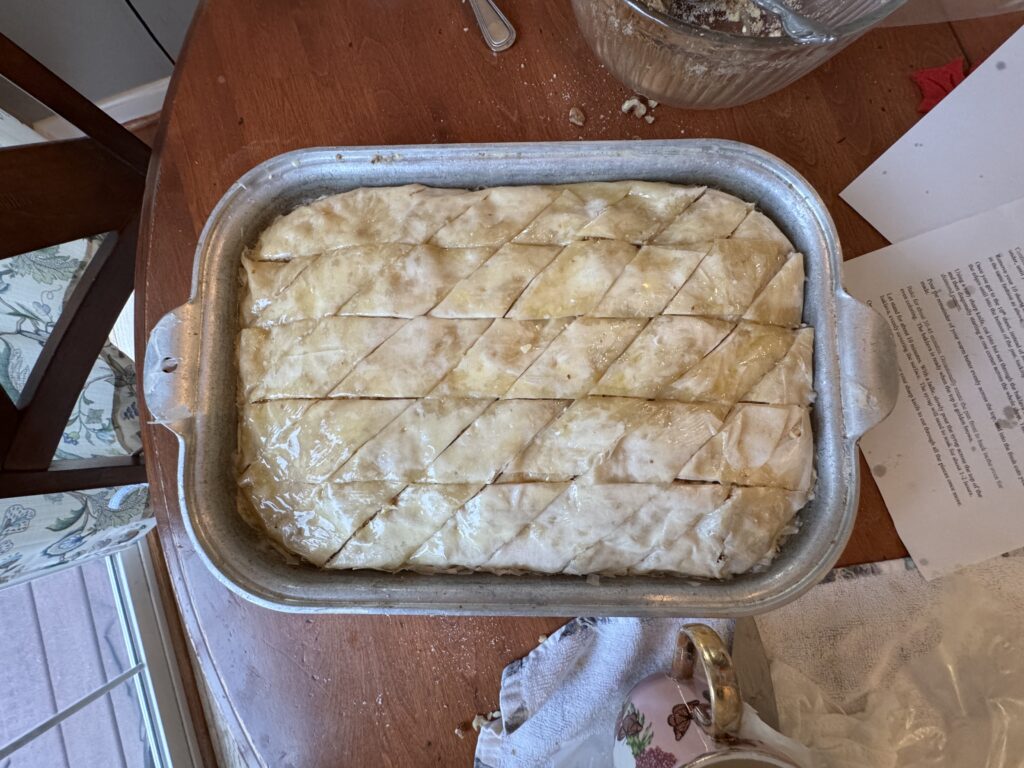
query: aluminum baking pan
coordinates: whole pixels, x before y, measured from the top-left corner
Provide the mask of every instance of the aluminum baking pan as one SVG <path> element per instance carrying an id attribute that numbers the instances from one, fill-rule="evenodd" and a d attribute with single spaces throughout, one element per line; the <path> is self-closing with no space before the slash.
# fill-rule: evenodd
<path id="1" fill-rule="evenodd" d="M 742 616 L 778 608 L 818 582 L 838 559 L 854 524 L 859 492 L 857 438 L 890 413 L 898 388 L 893 342 L 886 324 L 874 311 L 850 297 L 840 285 L 841 250 L 831 218 L 815 190 L 787 164 L 750 145 L 718 140 L 676 140 L 320 148 L 292 152 L 267 160 L 241 177 L 217 203 L 198 241 L 191 300 L 162 318 L 150 335 L 144 366 L 144 394 L 152 415 L 180 437 L 178 491 L 184 521 L 199 553 L 216 577 L 243 596 L 267 607 L 295 612 L 405 612 L 455 614 L 564 615 Z M 597 584 L 579 577 L 426 574 L 322 570 L 288 558 L 271 547 L 236 512 L 235 485 L 238 269 L 241 253 L 276 216 L 320 197 L 357 187 L 419 183 L 442 187 L 477 187 L 637 179 L 712 185 L 756 204 L 781 227 L 806 257 L 805 321 L 815 327 L 815 403 L 813 410 L 818 480 L 814 499 L 801 513 L 802 526 L 766 570 L 723 581 L 665 577 L 601 578 Z"/>

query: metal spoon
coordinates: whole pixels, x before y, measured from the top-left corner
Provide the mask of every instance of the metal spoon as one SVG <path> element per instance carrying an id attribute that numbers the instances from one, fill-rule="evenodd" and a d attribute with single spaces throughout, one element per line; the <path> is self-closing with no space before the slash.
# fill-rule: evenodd
<path id="1" fill-rule="evenodd" d="M 786 34 L 799 43 L 818 44 L 827 44 L 835 41 L 836 37 L 830 29 L 794 11 L 781 0 L 754 0 L 755 4 L 761 8 L 774 14 L 778 17 Z"/>
<path id="2" fill-rule="evenodd" d="M 492 51 L 499 52 L 508 49 L 514 42 L 516 38 L 516 32 L 512 25 L 492 0 L 469 0 L 486 43 Z"/>

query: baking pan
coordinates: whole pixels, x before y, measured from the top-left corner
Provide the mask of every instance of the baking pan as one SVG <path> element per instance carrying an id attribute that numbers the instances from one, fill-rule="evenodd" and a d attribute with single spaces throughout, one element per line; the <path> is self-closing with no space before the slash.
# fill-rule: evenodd
<path id="1" fill-rule="evenodd" d="M 853 526 L 859 493 L 857 438 L 889 414 L 899 386 L 894 347 L 887 325 L 874 311 L 850 297 L 841 287 L 841 251 L 833 223 L 821 199 L 803 177 L 775 157 L 749 145 L 719 140 L 677 140 L 320 148 L 296 151 L 264 161 L 237 181 L 215 207 L 198 241 L 191 300 L 162 318 L 150 335 L 144 363 L 144 394 L 151 414 L 179 437 L 178 494 L 185 525 L 205 563 L 223 583 L 250 600 L 275 609 L 299 612 L 392 612 L 531 615 L 742 616 L 771 610 L 791 601 L 820 580 L 838 559 Z M 806 258 L 805 322 L 815 326 L 815 402 L 813 409 L 818 480 L 814 498 L 800 514 L 801 530 L 786 541 L 778 557 L 764 570 L 720 582 L 676 577 L 585 578 L 565 576 L 517 576 L 397 573 L 321 570 L 280 553 L 237 513 L 235 484 L 238 268 L 241 254 L 276 216 L 320 197 L 358 187 L 418 183 L 442 187 L 477 187 L 629 179 L 710 185 L 754 203 L 781 227 Z"/>

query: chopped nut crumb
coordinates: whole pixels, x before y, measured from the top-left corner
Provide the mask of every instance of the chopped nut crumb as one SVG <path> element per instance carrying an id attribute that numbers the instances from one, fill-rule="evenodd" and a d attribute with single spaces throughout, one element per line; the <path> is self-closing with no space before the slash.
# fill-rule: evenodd
<path id="1" fill-rule="evenodd" d="M 657 107 L 659 103 L 658 101 L 649 98 L 648 103 L 648 108 L 653 109 Z"/>
<path id="2" fill-rule="evenodd" d="M 479 714 L 475 715 L 471 723 L 471 726 L 474 731 L 478 733 L 484 725 L 500 718 L 501 716 L 500 710 L 496 710 L 486 714 Z"/>
<path id="3" fill-rule="evenodd" d="M 580 127 L 584 126 L 586 119 L 584 112 L 578 107 L 574 106 L 569 110 L 568 117 L 569 122 L 574 125 Z"/>
<path id="4" fill-rule="evenodd" d="M 647 108 L 638 98 L 634 97 L 629 99 L 628 99 L 622 104 L 621 109 L 622 113 L 631 114 L 639 119 L 647 113 Z"/>
<path id="5" fill-rule="evenodd" d="M 650 114 L 648 114 L 643 117 L 644 121 L 648 124 L 652 124 L 655 120 L 654 116 Z"/>
<path id="6" fill-rule="evenodd" d="M 538 644 L 542 644 L 543 643 L 548 639 L 548 635 L 546 634 L 540 634 L 538 637 Z"/>

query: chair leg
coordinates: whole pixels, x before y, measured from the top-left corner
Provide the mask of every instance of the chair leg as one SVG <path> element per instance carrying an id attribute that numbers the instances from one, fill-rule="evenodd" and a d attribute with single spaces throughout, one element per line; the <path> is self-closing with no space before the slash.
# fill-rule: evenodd
<path id="1" fill-rule="evenodd" d="M 121 309 L 132 291 L 138 224 L 137 217 L 120 232 L 108 235 L 90 262 L 73 292 L 30 375 L 18 404 L 18 419 L 4 454 L 3 470 L 44 470 L 50 465 L 73 407 Z"/>
<path id="2" fill-rule="evenodd" d="M 69 121 L 95 140 L 111 153 L 143 176 L 147 173 L 150 151 L 149 147 L 143 142 L 6 37 L 0 34 L 0 60 L 3 64 L 4 77 Z"/>
<path id="3" fill-rule="evenodd" d="M 97 459 L 58 461 L 45 470 L 13 471 L 0 471 L 0 498 L 23 496 L 139 484 L 147 481 L 145 464 L 142 455 L 106 457 Z"/>
<path id="4" fill-rule="evenodd" d="M 14 434 L 18 421 L 19 413 L 16 405 L 4 389 L 0 387 L 0 458 L 6 454 L 7 448 Z"/>

